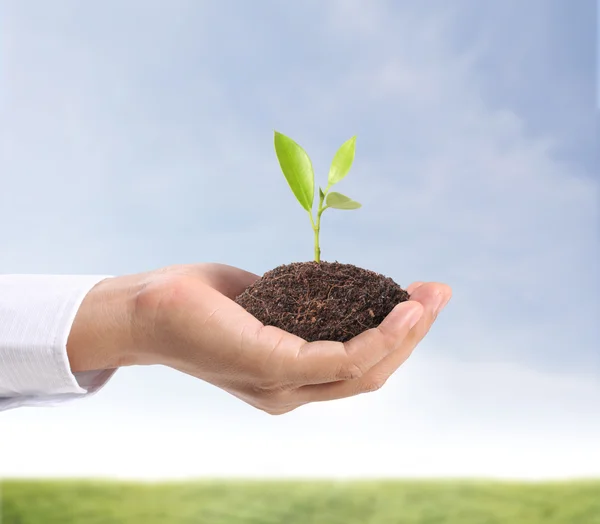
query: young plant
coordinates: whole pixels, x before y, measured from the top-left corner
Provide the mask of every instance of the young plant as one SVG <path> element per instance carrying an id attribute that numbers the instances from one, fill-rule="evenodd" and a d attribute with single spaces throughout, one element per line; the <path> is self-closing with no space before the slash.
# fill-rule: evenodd
<path id="1" fill-rule="evenodd" d="M 319 241 L 321 216 L 326 209 L 331 208 L 344 210 L 359 209 L 361 204 L 338 192 L 330 192 L 331 187 L 346 177 L 354 161 L 356 136 L 349 139 L 339 148 L 334 157 L 328 175 L 328 183 L 325 189 L 319 188 L 319 203 L 315 218 L 313 218 L 313 212 L 315 177 L 311 160 L 303 148 L 290 138 L 276 131 L 274 137 L 275 150 L 282 171 L 291 189 L 301 206 L 308 212 L 314 233 L 314 256 L 316 262 L 320 262 L 321 251 Z"/>

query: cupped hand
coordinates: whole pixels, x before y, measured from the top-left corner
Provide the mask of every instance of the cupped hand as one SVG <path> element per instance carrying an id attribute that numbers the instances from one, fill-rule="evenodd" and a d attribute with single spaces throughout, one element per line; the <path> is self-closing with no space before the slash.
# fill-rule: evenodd
<path id="1" fill-rule="evenodd" d="M 222 264 L 196 264 L 170 267 L 144 274 L 144 284 L 136 294 L 135 307 L 135 329 L 131 338 L 137 349 L 135 363 L 165 365 L 213 384 L 253 406 L 270 414 L 282 414 L 308 403 L 338 399 L 376 390 L 382 387 L 429 331 L 438 314 L 451 297 L 451 290 L 446 284 L 417 282 L 409 286 L 410 300 L 397 305 L 379 326 L 362 333 L 345 343 L 326 341 L 309 342 L 275 327 L 264 325 L 234 302 L 235 297 L 260 277 L 246 271 Z"/>

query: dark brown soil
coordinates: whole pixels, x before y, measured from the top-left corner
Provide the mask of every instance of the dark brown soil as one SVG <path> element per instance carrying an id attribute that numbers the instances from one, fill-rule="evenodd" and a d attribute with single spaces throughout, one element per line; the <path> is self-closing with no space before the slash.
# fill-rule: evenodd
<path id="1" fill-rule="evenodd" d="M 327 340 L 344 342 L 370 328 L 378 326 L 397 304 L 410 299 L 409 294 L 389 277 L 349 264 L 322 262 L 298 262 L 280 266 L 269 271 L 236 298 L 236 302 L 264 324 L 277 327 L 294 334 L 308 341 Z"/>

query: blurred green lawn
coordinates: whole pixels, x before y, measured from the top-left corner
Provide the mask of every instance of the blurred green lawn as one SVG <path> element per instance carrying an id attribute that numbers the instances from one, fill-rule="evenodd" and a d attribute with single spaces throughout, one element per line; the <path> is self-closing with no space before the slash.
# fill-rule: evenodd
<path id="1" fill-rule="evenodd" d="M 1 524 L 227 524 L 497 524 L 600 524 L 600 482 L 572 482 L 539 484 L 450 481 L 367 481 L 361 482 L 305 481 L 212 481 L 154 484 L 150 483 L 70 481 L 2 481 Z"/>

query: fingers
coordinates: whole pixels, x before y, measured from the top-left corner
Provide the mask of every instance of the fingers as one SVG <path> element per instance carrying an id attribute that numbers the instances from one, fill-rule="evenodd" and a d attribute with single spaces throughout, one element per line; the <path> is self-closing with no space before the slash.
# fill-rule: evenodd
<path id="1" fill-rule="evenodd" d="M 361 386 L 367 391 L 373 391 L 382 387 L 385 383 L 410 356 L 415 348 L 429 332 L 439 313 L 445 306 L 449 300 L 451 295 L 450 289 L 445 285 L 443 289 L 438 289 L 439 294 L 430 294 L 426 288 L 415 291 L 414 296 L 423 305 L 425 312 L 420 322 L 414 328 L 404 342 L 404 347 L 400 350 L 394 352 L 385 358 L 371 369 L 367 378 Z"/>
<path id="2" fill-rule="evenodd" d="M 353 378 L 359 378 L 366 374 L 372 367 L 399 348 L 400 345 L 409 334 L 410 330 L 419 322 L 424 313 L 423 305 L 416 301 L 410 300 L 405 302 L 398 304 L 379 326 L 365 331 L 345 343 L 346 352 L 353 366 L 357 368 L 358 376 Z"/>
<path id="3" fill-rule="evenodd" d="M 447 304 L 451 298 L 452 294 L 451 288 L 447 285 L 439 283 L 426 283 L 419 286 L 412 292 L 411 299 L 419 302 L 423 307 L 425 311 L 421 322 L 415 327 L 411 336 L 421 339 L 426 335 L 439 313 Z"/>
<path id="4" fill-rule="evenodd" d="M 323 341 L 304 343 L 299 347 L 295 355 L 289 355 L 281 367 L 285 374 L 285 380 L 293 387 L 326 383 L 341 380 L 355 379 L 361 377 L 374 365 L 393 352 L 418 321 L 423 313 L 423 308 L 418 302 L 408 301 L 397 305 L 387 318 L 377 327 L 364 332 L 345 344 L 339 342 Z"/>
<path id="5" fill-rule="evenodd" d="M 403 336 L 399 332 L 395 347 L 395 351 L 391 351 L 367 370 L 348 380 L 342 380 L 326 384 L 304 386 L 294 392 L 295 401 L 301 404 L 318 401 L 334 400 L 380 389 L 391 375 L 404 363 L 418 343 L 422 340 L 429 330 L 439 312 L 443 308 L 450 298 L 451 292 L 449 287 L 441 284 L 421 284 L 414 292 L 410 299 L 420 304 L 423 312 L 418 322 Z M 367 342 L 371 329 L 349 342 L 356 344 L 352 350 L 363 355 L 368 346 L 363 346 L 361 342 Z M 380 343 L 385 344 L 386 340 L 376 336 L 368 341 L 374 344 Z M 386 320 L 393 322 L 392 313 Z M 388 348 L 391 343 L 387 340 Z"/>
<path id="6" fill-rule="evenodd" d="M 414 325 L 419 322 L 424 310 L 421 303 L 408 301 L 398 305 L 378 327 L 366 331 L 345 344 L 328 341 L 307 343 L 300 338 L 270 326 L 265 326 L 260 330 L 259 339 L 261 348 L 270 347 L 270 357 L 262 367 L 269 372 L 270 376 L 266 381 L 251 388 L 249 393 L 239 392 L 236 394 L 253 405 L 271 414 L 280 414 L 291 411 L 302 404 L 320 399 L 308 394 L 309 388 L 317 388 L 340 382 L 344 383 L 359 379 L 376 364 L 392 354 Z M 258 353 L 265 353 L 263 348 Z"/>

